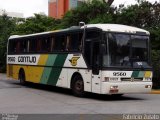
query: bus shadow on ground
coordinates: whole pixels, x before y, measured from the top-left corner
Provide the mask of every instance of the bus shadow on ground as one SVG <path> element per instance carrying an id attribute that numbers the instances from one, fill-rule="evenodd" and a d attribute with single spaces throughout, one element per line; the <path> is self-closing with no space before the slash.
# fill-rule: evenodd
<path id="1" fill-rule="evenodd" d="M 126 95 L 118 96 L 110 95 L 106 95 L 91 93 L 86 92 L 85 96 L 82 98 L 87 99 L 93 99 L 101 101 L 122 101 L 126 100 L 124 101 L 135 100 L 146 100 L 142 98 L 139 98 L 131 96 L 131 97 L 127 95 L 126 97 Z M 46 85 L 40 84 L 31 83 L 27 83 L 24 87 L 35 89 L 42 90 L 50 92 L 59 93 L 57 94 L 62 94 L 70 96 L 73 96 L 72 91 L 69 89 L 59 87 Z M 13 84 L 23 86 L 18 83 L 11 83 Z"/>

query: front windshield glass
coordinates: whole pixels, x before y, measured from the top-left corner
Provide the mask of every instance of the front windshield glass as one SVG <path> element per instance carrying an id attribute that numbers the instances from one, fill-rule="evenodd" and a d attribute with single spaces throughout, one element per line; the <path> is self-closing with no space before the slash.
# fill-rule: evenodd
<path id="1" fill-rule="evenodd" d="M 146 36 L 141 36 L 133 35 L 131 36 L 132 42 L 132 59 L 135 60 L 133 59 L 143 61 L 147 61 L 148 57 L 148 46 L 147 48 L 148 44 L 148 37 Z"/>
<path id="2" fill-rule="evenodd" d="M 106 67 L 133 67 L 139 67 L 139 63 L 140 64 L 144 67 L 148 66 L 147 61 L 148 63 L 148 55 L 149 57 L 148 51 L 148 47 L 149 37 L 147 36 L 134 35 L 117 33 L 107 33 L 105 34 L 104 35 L 104 42 L 106 45 L 106 51 L 104 55 L 103 56 L 103 66 Z"/>

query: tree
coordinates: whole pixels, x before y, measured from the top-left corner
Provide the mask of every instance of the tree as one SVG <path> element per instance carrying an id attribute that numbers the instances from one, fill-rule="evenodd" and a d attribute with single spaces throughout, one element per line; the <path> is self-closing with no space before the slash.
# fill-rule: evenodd
<path id="1" fill-rule="evenodd" d="M 109 6 L 109 5 L 103 2 L 103 0 L 101 1 L 97 0 L 93 0 L 91 1 L 82 3 L 82 5 L 81 5 L 75 9 L 71 10 L 66 13 L 62 19 L 61 26 L 62 28 L 66 28 L 72 26 L 78 25 L 80 21 L 82 21 L 86 23 L 86 24 L 89 23 L 101 23 L 114 22 L 112 18 L 112 16 L 111 14 L 115 13 L 114 12 L 114 8 L 110 7 Z"/>
<path id="2" fill-rule="evenodd" d="M 0 16 L 0 70 L 1 72 L 5 72 L 6 62 L 6 58 L 7 42 L 9 37 L 12 31 L 14 31 L 15 27 L 15 22 L 11 19 L 13 18 L 9 18 L 6 14 L 2 14 L 4 15 Z"/>
<path id="3" fill-rule="evenodd" d="M 48 17 L 44 15 L 35 14 L 35 16 L 33 17 L 28 18 L 23 22 L 19 24 L 17 24 L 16 29 L 13 33 L 14 34 L 22 35 L 25 34 L 30 34 L 37 33 L 41 32 L 48 31 L 56 29 L 57 24 L 61 23 L 60 22 L 60 20 L 57 20 L 50 17 Z"/>
<path id="4" fill-rule="evenodd" d="M 7 44 L 8 38 L 12 35 L 18 34 L 16 35 L 31 34 L 41 32 L 52 30 L 56 29 L 57 24 L 61 23 L 60 22 L 60 20 L 56 20 L 52 18 L 48 17 L 44 15 L 35 14 L 35 16 L 33 17 L 28 18 L 25 20 L 26 19 L 12 18 L 8 17 L 5 13 L 3 16 L 0 16 L 0 72 L 5 72 L 6 66 L 6 60 Z"/>

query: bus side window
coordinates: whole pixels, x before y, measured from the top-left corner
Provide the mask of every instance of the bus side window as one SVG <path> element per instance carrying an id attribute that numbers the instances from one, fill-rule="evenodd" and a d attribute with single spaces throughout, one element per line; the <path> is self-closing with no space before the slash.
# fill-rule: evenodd
<path id="1" fill-rule="evenodd" d="M 93 40 L 99 38 L 100 38 L 100 32 L 98 31 L 88 31 L 86 35 L 86 39 L 90 39 Z"/>
<path id="2" fill-rule="evenodd" d="M 78 47 L 79 49 L 78 45 L 79 37 L 78 35 L 80 34 L 76 33 L 75 34 L 71 34 L 71 51 L 78 51 Z"/>
<path id="3" fill-rule="evenodd" d="M 55 48 L 55 37 L 53 36 L 50 38 L 51 42 L 51 49 L 50 47 L 51 51 L 52 52 L 53 52 Z"/>
<path id="4" fill-rule="evenodd" d="M 42 43 L 41 39 L 38 38 L 37 41 L 37 42 L 36 46 L 37 44 L 36 48 L 36 52 L 41 52 Z"/>
<path id="5" fill-rule="evenodd" d="M 85 54 L 86 61 L 89 66 L 92 66 L 92 58 L 93 60 L 92 53 L 92 45 L 93 41 L 99 41 L 100 36 L 100 32 L 95 30 L 93 31 L 87 31 L 85 41 L 85 51 L 84 56 Z"/>
<path id="6" fill-rule="evenodd" d="M 36 41 L 35 43 L 36 40 L 34 39 L 30 39 L 29 42 L 29 52 L 33 52 L 32 53 L 36 51 Z"/>
<path id="7" fill-rule="evenodd" d="M 64 51 L 65 49 L 65 36 L 63 35 L 56 35 L 55 38 L 55 51 Z"/>
<path id="8" fill-rule="evenodd" d="M 20 43 L 20 52 L 22 53 L 26 53 L 27 51 L 27 40 L 21 40 Z"/>
<path id="9" fill-rule="evenodd" d="M 50 50 L 50 46 L 51 40 L 48 38 L 43 38 L 41 46 L 42 50 L 41 48 L 42 52 L 49 52 Z"/>
<path id="10" fill-rule="evenodd" d="M 82 34 L 77 33 L 73 33 L 67 36 L 66 47 L 68 50 L 69 51 L 80 51 L 81 47 L 79 46 L 81 46 L 81 42 Z"/>
<path id="11" fill-rule="evenodd" d="M 10 40 L 9 43 L 9 49 L 8 50 L 9 54 L 12 54 L 16 52 L 16 40 Z"/>
<path id="12" fill-rule="evenodd" d="M 20 41 L 17 41 L 16 44 L 16 53 L 20 53 Z"/>
<path id="13" fill-rule="evenodd" d="M 29 51 L 29 40 L 26 40 L 26 53 L 30 52 Z"/>
<path id="14" fill-rule="evenodd" d="M 71 41 L 71 37 L 72 36 L 68 35 L 66 37 L 66 46 L 65 50 L 68 51 L 70 51 L 71 45 L 70 46 Z"/>

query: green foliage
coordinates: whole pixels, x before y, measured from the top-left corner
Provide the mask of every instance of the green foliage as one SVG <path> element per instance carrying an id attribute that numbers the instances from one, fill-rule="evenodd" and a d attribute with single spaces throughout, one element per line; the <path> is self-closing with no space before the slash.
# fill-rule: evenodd
<path id="1" fill-rule="evenodd" d="M 63 28 L 69 27 L 72 26 L 78 25 L 79 22 L 82 21 L 86 23 L 97 23 L 112 22 L 112 17 L 111 12 L 114 12 L 114 10 L 113 10 L 106 4 L 102 1 L 96 0 L 92 0 L 92 2 L 85 2 L 80 6 L 75 9 L 72 10 L 67 12 L 64 17 L 63 16 L 62 22 L 61 24 Z"/>
<path id="2" fill-rule="evenodd" d="M 9 37 L 10 36 L 12 31 L 14 31 L 15 27 L 15 21 L 7 16 L 8 15 L 3 14 L 5 15 L 0 16 L 0 72 L 5 72 L 6 58 L 6 57 L 7 41 Z"/>
<path id="3" fill-rule="evenodd" d="M 6 64 L 6 59 L 7 45 L 7 41 L 10 35 L 15 35 L 15 34 L 19 35 L 30 34 L 41 32 L 48 31 L 56 29 L 57 24 L 61 23 L 60 22 L 60 20 L 56 20 L 52 18 L 48 17 L 44 15 L 35 14 L 35 16 L 26 19 L 10 18 L 6 15 L 0 16 L 0 72 L 5 72 Z"/>
<path id="4" fill-rule="evenodd" d="M 153 88 L 156 88 L 154 89 L 159 88 L 160 90 L 160 74 L 159 76 L 160 72 L 160 50 L 152 50 L 151 54 L 152 52 L 151 56 L 152 54 L 152 59 L 153 73 Z"/>
<path id="5" fill-rule="evenodd" d="M 47 31 L 54 30 L 54 27 L 61 22 L 59 21 L 61 20 L 57 20 L 50 17 L 48 17 L 44 15 L 35 14 L 35 16 L 33 17 L 28 18 L 23 22 L 19 24 L 17 24 L 16 29 L 13 34 L 21 34 L 19 35 L 26 34 L 30 34 L 42 32 Z"/>

